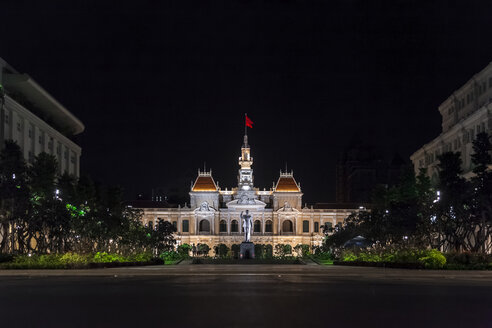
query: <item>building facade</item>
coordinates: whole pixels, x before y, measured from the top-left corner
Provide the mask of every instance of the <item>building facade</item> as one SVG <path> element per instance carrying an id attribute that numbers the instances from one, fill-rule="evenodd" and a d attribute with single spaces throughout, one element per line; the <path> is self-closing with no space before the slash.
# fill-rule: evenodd
<path id="1" fill-rule="evenodd" d="M 0 102 L 0 148 L 4 146 L 4 140 L 14 140 L 20 147 L 25 159 L 29 163 L 33 163 L 34 157 L 43 152 L 53 155 L 57 158 L 59 165 L 59 173 L 62 174 L 66 172 L 78 177 L 80 173 L 80 163 L 81 149 L 72 139 L 74 135 L 81 133 L 84 129 L 82 122 L 78 119 L 39 85 L 28 74 L 21 74 L 0 58 L 0 85 L 2 89 L 2 98 Z"/>
<path id="2" fill-rule="evenodd" d="M 437 167 L 438 161 L 437 157 L 442 153 L 452 151 L 461 153 L 462 165 L 465 178 L 472 175 L 473 166 L 471 160 L 471 155 L 473 151 L 472 143 L 476 135 L 482 132 L 486 132 L 490 135 L 492 131 L 492 61 L 488 66 L 474 76 L 460 88 L 456 91 L 441 104 L 438 109 L 442 117 L 442 131 L 439 136 L 422 147 L 410 156 L 417 174 L 421 168 L 427 168 L 428 175 L 433 179 L 437 179 L 438 172 Z"/>
<path id="3" fill-rule="evenodd" d="M 311 246 L 321 246 L 324 234 L 322 227 L 326 225 L 333 226 L 342 222 L 350 214 L 359 209 L 322 206 L 302 207 L 302 191 L 292 172 L 281 172 L 275 185 L 269 190 L 260 190 L 254 186 L 253 159 L 247 136 L 245 135 L 239 159 L 238 186 L 231 189 L 222 190 L 217 185 L 212 175 L 212 171 L 198 171 L 198 175 L 192 185 L 189 193 L 190 203 L 178 208 L 160 207 L 158 202 L 148 202 L 145 206 L 136 202 L 132 205 L 143 210 L 142 220 L 145 225 L 154 226 L 160 220 L 170 221 L 177 228 L 176 237 L 178 244 L 195 244 L 204 243 L 212 247 L 222 243 L 230 247 L 234 244 L 240 244 L 244 239 L 241 213 L 248 210 L 253 220 L 253 229 L 251 241 L 256 244 L 288 244 L 294 247 L 299 244 L 306 244 Z"/>

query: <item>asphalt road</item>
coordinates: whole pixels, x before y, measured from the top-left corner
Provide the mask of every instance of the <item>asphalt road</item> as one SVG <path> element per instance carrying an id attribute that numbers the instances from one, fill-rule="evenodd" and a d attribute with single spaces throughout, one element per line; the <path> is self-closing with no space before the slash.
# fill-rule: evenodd
<path id="1" fill-rule="evenodd" d="M 492 327 L 492 272 L 474 271 L 428 271 L 332 266 L 282 265 L 181 265 L 170 267 L 159 266 L 151 267 L 65 271 L 0 271 L 0 327 Z"/>

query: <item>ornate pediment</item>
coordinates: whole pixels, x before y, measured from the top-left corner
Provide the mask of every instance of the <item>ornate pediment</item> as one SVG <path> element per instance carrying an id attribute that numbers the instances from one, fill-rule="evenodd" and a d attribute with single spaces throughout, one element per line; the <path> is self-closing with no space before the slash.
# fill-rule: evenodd
<path id="1" fill-rule="evenodd" d="M 284 206 L 278 209 L 277 212 L 294 212 L 298 213 L 299 211 L 296 209 L 292 207 L 291 207 L 290 203 L 286 201 L 285 203 L 284 201 Z"/>
<path id="2" fill-rule="evenodd" d="M 215 211 L 215 209 L 209 206 L 208 202 L 205 201 L 201 203 L 199 207 L 194 210 L 195 213 L 199 212 L 200 213 L 206 214 L 207 213 L 214 213 Z"/>

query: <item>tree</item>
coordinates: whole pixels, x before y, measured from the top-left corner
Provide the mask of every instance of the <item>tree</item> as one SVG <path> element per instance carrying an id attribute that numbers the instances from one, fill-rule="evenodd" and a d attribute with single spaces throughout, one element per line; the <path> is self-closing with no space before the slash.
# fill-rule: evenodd
<path id="1" fill-rule="evenodd" d="M 470 229 L 471 250 L 475 252 L 481 251 L 485 253 L 490 251 L 492 246 L 489 235 L 492 231 L 492 172 L 490 169 L 492 163 L 492 159 L 490 154 L 492 147 L 490 140 L 490 136 L 486 133 L 478 133 L 473 143 L 473 148 L 474 152 L 471 156 L 474 167 L 473 171 L 475 175 L 471 180 L 472 199 L 471 206 L 471 218 L 474 229 Z"/>
<path id="2" fill-rule="evenodd" d="M 438 156 L 439 164 L 438 163 L 439 173 L 438 189 L 440 193 L 440 198 L 438 203 L 436 203 L 436 218 L 437 238 L 442 246 L 446 250 L 454 250 L 458 251 L 469 248 L 466 238 L 469 228 L 469 201 L 468 184 L 462 176 L 463 171 L 461 167 L 462 163 L 459 152 L 447 152 Z"/>
<path id="3" fill-rule="evenodd" d="M 19 251 L 23 252 L 25 247 L 24 238 L 26 227 L 26 214 L 29 208 L 29 196 L 27 170 L 26 164 L 19 146 L 13 141 L 7 140 L 4 147 L 0 153 L 0 236 L 1 240 L 0 245 L 0 252 L 15 252 L 16 244 Z"/>

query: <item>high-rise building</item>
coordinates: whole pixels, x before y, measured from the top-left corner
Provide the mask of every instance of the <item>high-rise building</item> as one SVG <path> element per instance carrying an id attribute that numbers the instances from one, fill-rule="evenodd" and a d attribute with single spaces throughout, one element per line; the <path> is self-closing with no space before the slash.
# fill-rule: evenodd
<path id="1" fill-rule="evenodd" d="M 0 84 L 2 91 L 2 99 L 0 99 L 0 148 L 4 146 L 4 141 L 13 140 L 19 145 L 26 161 L 30 163 L 34 162 L 34 157 L 43 152 L 56 156 L 59 164 L 59 174 L 66 172 L 79 177 L 81 149 L 72 139 L 74 135 L 81 133 L 84 129 L 82 122 L 78 119 L 38 84 L 28 75 L 20 73 L 0 58 Z"/>
<path id="2" fill-rule="evenodd" d="M 492 61 L 489 65 L 475 75 L 441 104 L 438 109 L 442 117 L 442 131 L 439 136 L 423 146 L 410 157 L 417 173 L 422 168 L 427 168 L 427 173 L 433 180 L 437 180 L 438 172 L 437 166 L 438 162 L 437 158 L 441 153 L 452 151 L 461 153 L 462 167 L 465 177 L 470 177 L 472 174 L 473 166 L 471 160 L 471 155 L 473 151 L 472 143 L 476 135 L 481 132 L 487 132 L 490 136 L 492 129 Z"/>

